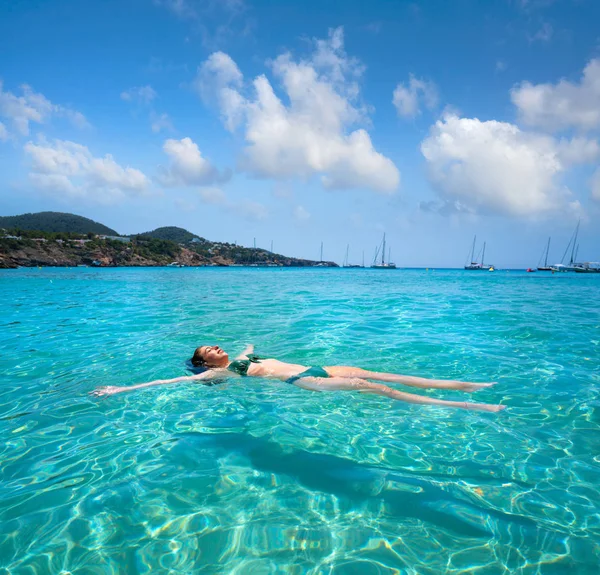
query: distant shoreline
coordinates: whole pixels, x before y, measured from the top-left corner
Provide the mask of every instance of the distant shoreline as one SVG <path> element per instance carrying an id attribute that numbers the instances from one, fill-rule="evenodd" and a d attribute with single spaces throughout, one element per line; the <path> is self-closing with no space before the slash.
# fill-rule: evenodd
<path id="1" fill-rule="evenodd" d="M 336 265 L 246 265 L 239 264 L 231 265 L 187 265 L 183 266 L 159 265 L 112 265 L 96 266 L 86 265 L 68 266 L 52 265 L 40 266 L 36 265 L 26 266 L 18 266 L 7 268 L 0 268 L 0 271 L 7 270 L 60 269 L 64 270 L 85 269 L 89 270 L 140 269 L 242 269 L 292 269 L 297 270 L 301 269 L 336 270 L 359 273 L 366 271 L 375 271 L 380 275 L 385 276 L 391 272 L 406 271 L 425 271 L 429 272 L 442 271 L 453 271 L 470 272 L 462 267 L 398 267 L 393 270 L 382 270 L 374 269 L 369 266 L 362 268 L 346 268 Z M 528 268 L 506 268 L 500 269 L 496 268 L 495 272 L 526 272 Z M 477 274 L 469 273 L 472 277 L 487 276 L 491 274 Z M 558 275 L 548 272 L 540 272 L 541 276 Z M 561 276 L 575 274 L 557 274 Z"/>

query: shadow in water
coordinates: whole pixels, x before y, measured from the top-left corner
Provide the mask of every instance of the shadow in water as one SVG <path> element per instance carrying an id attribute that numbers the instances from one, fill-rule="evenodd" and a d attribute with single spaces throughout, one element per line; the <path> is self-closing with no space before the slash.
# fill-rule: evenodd
<path id="1" fill-rule="evenodd" d="M 457 498 L 429 478 L 387 468 L 362 464 L 347 458 L 332 455 L 312 453 L 301 449 L 286 451 L 277 443 L 247 434 L 234 433 L 218 434 L 187 433 L 178 436 L 170 456 L 176 457 L 179 465 L 187 466 L 192 474 L 198 463 L 198 451 L 209 451 L 217 459 L 235 452 L 248 459 L 251 468 L 262 472 L 290 477 L 310 490 L 335 495 L 344 507 L 351 508 L 369 503 L 383 504 L 386 515 L 401 518 L 415 518 L 468 537 L 489 538 L 496 535 L 489 524 L 504 524 L 505 529 L 517 527 L 539 536 L 540 530 L 535 521 L 528 518 L 478 506 Z M 443 480 L 457 482 L 457 476 L 449 476 Z"/>

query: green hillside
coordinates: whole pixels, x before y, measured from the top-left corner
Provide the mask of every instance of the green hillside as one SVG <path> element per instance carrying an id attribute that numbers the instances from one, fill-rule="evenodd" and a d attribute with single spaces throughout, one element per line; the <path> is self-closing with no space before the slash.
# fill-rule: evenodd
<path id="1" fill-rule="evenodd" d="M 120 235 L 116 231 L 92 220 L 84 217 L 68 213 L 54 212 L 40 212 L 36 213 L 29 213 L 16 216 L 0 216 L 0 228 L 11 229 L 32 230 L 56 233 L 73 233 L 84 234 L 91 233 L 101 235 Z"/>
<path id="2" fill-rule="evenodd" d="M 179 227 L 161 227 L 145 233 L 131 236 L 131 241 L 123 242 L 113 239 L 94 238 L 94 234 L 112 236 L 120 235 L 116 231 L 87 218 L 67 213 L 49 212 L 0 217 L 0 228 L 6 229 L 7 233 L 0 232 L 0 268 L 43 266 L 67 266 L 91 265 L 104 267 L 119 266 L 152 266 L 173 264 L 189 266 L 262 266 L 309 267 L 317 264 L 313 261 L 284 256 L 259 248 L 251 248 L 225 242 L 212 242 Z M 323 262 L 330 267 L 336 267 L 335 262 Z"/>
<path id="3" fill-rule="evenodd" d="M 140 238 L 152 238 L 156 239 L 167 240 L 178 243 L 185 243 L 189 242 L 194 238 L 198 238 L 198 236 L 182 228 L 173 226 L 166 227 L 161 227 L 154 230 L 136 235 Z"/>

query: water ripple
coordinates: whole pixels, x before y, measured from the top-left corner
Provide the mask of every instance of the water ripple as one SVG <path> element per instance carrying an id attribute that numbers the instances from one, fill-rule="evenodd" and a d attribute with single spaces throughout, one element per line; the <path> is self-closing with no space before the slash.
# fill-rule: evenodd
<path id="1" fill-rule="evenodd" d="M 383 273 L 366 270 L 162 269 L 0 270 L 0 556 L 0 573 L 86 573 L 393 574 L 595 574 L 600 560 L 600 308 L 588 304 L 600 299 L 600 277 L 409 271 Z M 216 342 L 234 353 L 251 340 L 259 352 L 312 365 L 351 364 L 379 370 L 445 378 L 500 382 L 494 388 L 476 393 L 474 400 L 510 406 L 501 416 L 405 405 L 376 397 L 312 393 L 278 382 L 247 380 L 209 387 L 194 384 L 159 388 L 97 401 L 87 393 L 99 385 L 123 385 L 186 374 L 185 360 L 198 344 Z M 432 392 L 433 397 L 464 398 L 459 392 Z"/>

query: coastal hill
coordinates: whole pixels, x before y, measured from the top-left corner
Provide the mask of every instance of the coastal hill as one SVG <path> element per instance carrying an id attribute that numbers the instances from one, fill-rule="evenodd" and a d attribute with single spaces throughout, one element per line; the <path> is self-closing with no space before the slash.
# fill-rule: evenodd
<path id="1" fill-rule="evenodd" d="M 30 213 L 14 216 L 0 216 L 0 228 L 9 229 L 15 229 L 46 232 L 51 233 L 67 233 L 108 235 L 117 236 L 118 232 L 104 225 L 84 217 L 69 213 L 55 212 L 48 211 L 46 212 Z"/>
<path id="2" fill-rule="evenodd" d="M 34 213 L 20 216 L 0 217 L 0 268 L 47 266 L 61 266 L 65 267 L 84 266 L 110 267 L 133 266 L 248 266 L 305 267 L 315 266 L 338 267 L 334 262 L 318 262 L 276 254 L 260 248 L 249 248 L 235 244 L 210 241 L 179 227 L 163 227 L 147 232 L 130 236 L 119 235 L 116 231 L 92 220 L 71 214 L 52 212 Z"/>
<path id="3" fill-rule="evenodd" d="M 200 239 L 198 236 L 182 228 L 173 226 L 169 226 L 167 227 L 161 227 L 151 231 L 136 235 L 135 238 L 152 238 L 172 241 L 178 243 L 186 243 L 190 242 L 195 238 Z"/>

